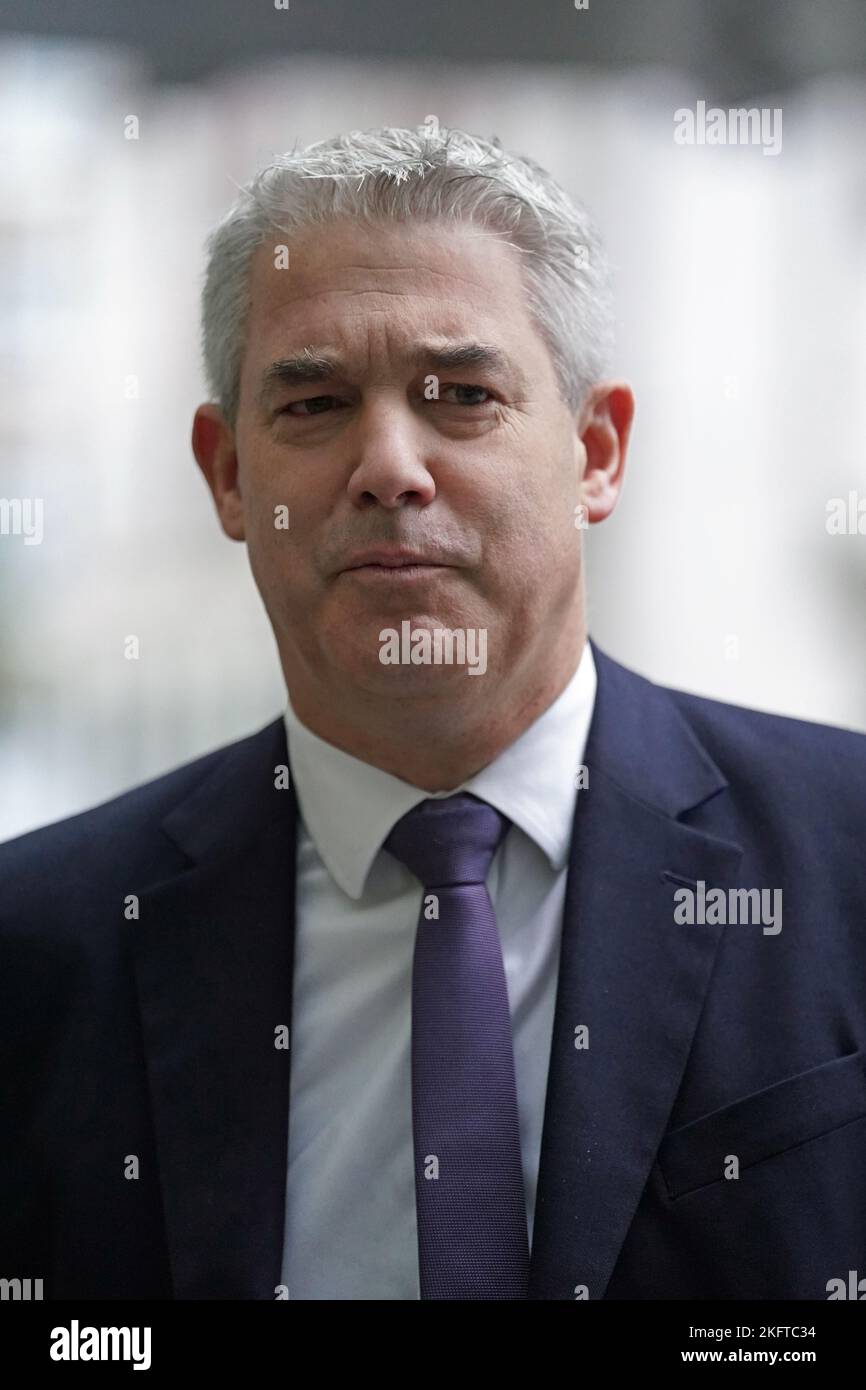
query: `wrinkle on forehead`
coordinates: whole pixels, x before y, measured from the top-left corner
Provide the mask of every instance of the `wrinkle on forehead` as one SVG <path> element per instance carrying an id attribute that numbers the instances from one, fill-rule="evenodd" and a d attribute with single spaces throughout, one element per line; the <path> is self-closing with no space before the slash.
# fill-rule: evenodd
<path id="1" fill-rule="evenodd" d="M 381 296 L 390 298 L 421 299 L 463 298 L 467 286 L 478 295 L 489 293 L 489 288 L 481 281 L 422 266 L 401 273 L 412 277 L 402 288 L 395 288 L 383 284 L 365 285 L 342 285 L 338 283 L 325 283 L 289 284 L 271 279 L 264 281 L 262 298 L 276 304 L 284 305 L 312 299 L 324 300 L 332 296 Z M 428 276 L 444 282 L 444 286 L 435 290 L 422 284 Z M 269 293 L 275 285 L 278 289 L 288 291 L 277 296 Z M 450 295 L 442 292 L 450 285 L 454 290 Z M 339 278 L 340 267 L 333 272 L 335 281 Z M 274 270 L 274 276 L 285 273 Z"/>
<path id="2" fill-rule="evenodd" d="M 341 275 L 390 279 L 399 276 L 407 278 L 407 292 L 418 293 L 417 284 L 427 278 L 484 293 L 495 283 L 501 289 L 502 276 L 513 270 L 516 284 L 522 283 L 520 262 L 516 249 L 509 243 L 483 232 L 470 236 L 458 228 L 448 228 L 439 240 L 410 228 L 401 234 L 386 228 L 379 240 L 401 258 L 397 264 L 382 263 L 378 258 L 383 248 L 378 243 L 370 246 L 371 261 L 358 261 L 353 258 L 364 251 L 355 245 L 346 246 L 344 238 L 331 236 L 327 229 L 315 240 L 308 233 L 291 253 L 289 269 L 279 269 L 273 265 L 269 246 L 260 246 L 253 267 L 251 289 L 254 296 L 257 285 L 272 295 L 275 285 L 288 292 L 284 300 L 324 293 L 375 291 L 376 286 L 339 285 Z M 490 243 L 478 257 L 478 239 Z M 461 252 L 474 263 L 461 266 Z M 340 259 L 343 249 L 352 259 Z M 383 286 L 381 293 L 395 293 Z M 401 237 L 410 243 L 408 247 L 402 244 Z"/>
<path id="3" fill-rule="evenodd" d="M 327 228 L 318 240 L 305 240 L 282 271 L 272 264 L 266 246 L 260 249 L 250 308 L 256 320 L 252 361 L 248 353 L 244 366 L 255 373 L 269 359 L 277 359 L 306 342 L 332 345 L 358 372 L 382 351 L 392 362 L 403 358 L 417 339 L 441 335 L 448 338 L 485 339 L 498 344 L 524 381 L 511 383 L 524 395 L 527 379 L 518 366 L 547 375 L 552 371 L 548 349 L 539 339 L 526 298 L 520 260 L 511 244 L 482 233 L 468 237 L 459 228 L 447 229 L 443 236 L 416 235 L 411 226 L 404 235 L 401 229 L 386 229 L 379 244 L 356 242 L 344 233 L 331 237 Z M 397 264 L 381 264 L 382 253 L 396 256 Z"/>
<path id="4" fill-rule="evenodd" d="M 361 266 L 347 265 L 339 268 L 366 271 L 371 271 L 376 274 L 399 273 L 416 275 L 425 274 L 451 281 L 473 285 L 481 289 L 481 282 L 468 276 L 457 275 L 453 270 L 440 270 L 426 263 L 403 266 Z"/>

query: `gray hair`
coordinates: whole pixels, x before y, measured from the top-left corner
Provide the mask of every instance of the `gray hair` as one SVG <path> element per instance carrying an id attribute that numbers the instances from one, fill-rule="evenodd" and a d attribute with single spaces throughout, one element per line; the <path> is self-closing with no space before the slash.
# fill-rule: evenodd
<path id="1" fill-rule="evenodd" d="M 236 423 L 249 301 L 250 262 L 255 249 L 276 231 L 288 239 L 309 227 L 342 217 L 371 223 L 404 219 L 469 221 L 501 237 L 523 254 L 523 279 L 529 312 L 551 353 L 563 401 L 577 411 L 589 387 L 606 373 L 612 348 L 612 313 L 607 266 L 600 240 L 587 213 L 533 160 L 504 152 L 496 139 L 490 142 L 457 129 L 440 130 L 434 116 L 416 130 L 390 128 L 351 132 L 275 158 L 242 189 L 239 197 L 207 239 L 208 260 L 202 295 L 202 346 L 208 386 L 232 427 Z"/>

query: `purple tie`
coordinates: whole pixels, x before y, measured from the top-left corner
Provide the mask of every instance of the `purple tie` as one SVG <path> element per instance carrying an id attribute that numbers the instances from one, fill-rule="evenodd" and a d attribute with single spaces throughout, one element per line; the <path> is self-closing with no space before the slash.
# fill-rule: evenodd
<path id="1" fill-rule="evenodd" d="M 424 801 L 399 820 L 383 846 L 419 879 L 424 888 L 414 951 L 412 993 L 412 1101 L 421 1299 L 508 1300 L 527 1298 L 529 1256 L 510 1015 L 501 944 L 486 879 L 494 853 L 511 825 L 506 817 L 469 792 Z"/>

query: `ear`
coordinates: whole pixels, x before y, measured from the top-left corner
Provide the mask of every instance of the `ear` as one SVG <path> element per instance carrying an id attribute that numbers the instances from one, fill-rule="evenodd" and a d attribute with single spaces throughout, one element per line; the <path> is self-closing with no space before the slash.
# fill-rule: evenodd
<path id="1" fill-rule="evenodd" d="M 581 499 L 586 508 L 588 521 L 592 524 L 604 520 L 614 509 L 622 487 L 626 454 L 635 405 L 633 392 L 626 382 L 601 382 L 591 388 L 580 410 L 577 429 L 587 454 L 581 486 Z"/>
<path id="2" fill-rule="evenodd" d="M 238 464 L 234 433 L 216 404 L 202 404 L 195 413 L 192 431 L 192 449 L 213 497 L 220 523 L 225 534 L 234 540 L 241 541 L 245 539 L 242 497 L 239 489 Z"/>

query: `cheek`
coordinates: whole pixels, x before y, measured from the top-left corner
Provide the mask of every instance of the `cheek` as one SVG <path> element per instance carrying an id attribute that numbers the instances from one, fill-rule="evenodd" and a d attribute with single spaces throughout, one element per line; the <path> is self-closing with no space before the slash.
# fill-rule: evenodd
<path id="1" fill-rule="evenodd" d="M 263 516 L 273 516 L 275 507 L 279 505 L 291 506 L 291 479 L 276 450 L 258 440 L 255 448 L 242 455 L 243 463 L 240 472 L 240 483 L 246 511 L 257 527 L 261 525 Z"/>
<path id="2" fill-rule="evenodd" d="M 521 621 L 534 620 L 575 590 L 580 575 L 582 531 L 574 524 L 580 519 L 575 510 L 579 505 L 579 496 L 572 477 L 563 472 L 551 469 L 544 475 L 527 479 L 524 487 L 510 497 L 507 508 L 503 508 L 485 539 L 485 563 L 489 566 L 487 591 L 491 599 Z"/>
<path id="3" fill-rule="evenodd" d="M 310 533 L 302 496 L 279 452 L 258 443 L 256 448 L 246 450 L 240 472 L 240 484 L 247 542 L 252 557 L 262 570 L 283 569 L 296 563 L 301 538 Z"/>
<path id="4" fill-rule="evenodd" d="M 553 462 L 546 471 L 535 479 L 531 495 L 527 498 L 526 505 L 532 516 L 532 527 L 535 535 L 538 555 L 545 557 L 549 565 L 568 567 L 571 562 L 579 563 L 581 524 L 579 469 L 572 457 L 568 456 Z"/>

